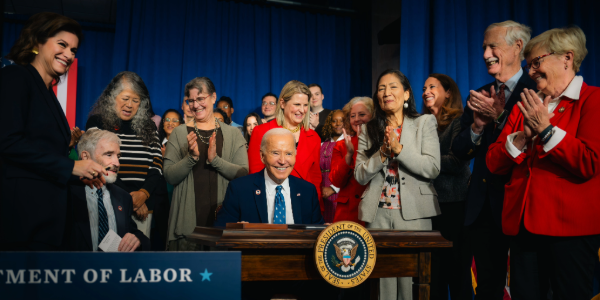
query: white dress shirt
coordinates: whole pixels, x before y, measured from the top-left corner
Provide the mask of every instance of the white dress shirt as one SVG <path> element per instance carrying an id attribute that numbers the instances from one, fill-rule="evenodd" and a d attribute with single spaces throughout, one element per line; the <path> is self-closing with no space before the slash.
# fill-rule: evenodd
<path id="1" fill-rule="evenodd" d="M 97 189 L 86 186 L 85 189 L 90 226 L 92 242 L 93 251 L 98 251 L 98 246 L 101 241 L 98 241 L 98 224 L 99 222 L 98 217 L 98 202 Z M 113 230 L 116 234 L 117 230 L 116 219 L 109 192 L 105 185 L 102 187 L 103 195 L 103 202 L 107 213 L 109 229 Z"/>
<path id="2" fill-rule="evenodd" d="M 273 224 L 275 205 L 276 187 L 279 185 L 273 181 L 269 176 L 265 168 L 264 172 L 267 203 L 268 219 L 268 224 Z M 286 224 L 294 224 L 294 220 L 293 216 L 291 198 L 290 193 L 289 180 L 287 177 L 284 182 L 281 184 L 282 188 L 281 192 L 283 196 L 285 201 L 286 217 Z"/>
<path id="3" fill-rule="evenodd" d="M 551 100 L 548 106 L 549 113 L 552 113 L 559 104 L 562 98 L 565 97 L 574 100 L 579 100 L 581 90 L 583 82 L 583 76 L 575 76 L 569 85 L 560 96 Z M 554 126 L 552 130 L 552 136 L 543 147 L 544 151 L 548 152 L 561 142 L 566 135 L 564 130 Z M 521 153 L 526 151 L 527 145 L 521 150 L 518 150 L 513 143 L 515 137 L 518 135 L 518 131 L 507 136 L 507 140 L 505 147 L 508 153 L 514 158 L 518 157 Z M 538 94 L 539 100 L 543 102 L 543 99 L 548 96 L 539 91 Z M 531 142 L 533 143 L 537 137 L 536 135 Z"/>

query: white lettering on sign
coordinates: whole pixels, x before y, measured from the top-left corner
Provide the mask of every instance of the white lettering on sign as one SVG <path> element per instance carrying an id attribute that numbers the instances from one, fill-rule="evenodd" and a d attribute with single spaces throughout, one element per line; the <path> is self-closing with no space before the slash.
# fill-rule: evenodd
<path id="1" fill-rule="evenodd" d="M 160 277 L 161 271 L 158 269 L 149 269 L 150 271 L 150 282 L 160 282 L 161 280 L 161 275 Z"/>
<path id="2" fill-rule="evenodd" d="M 5 271 L 7 271 L 7 279 L 6 284 L 25 284 L 24 277 L 25 270 L 22 269 L 17 272 L 17 275 L 14 274 L 13 270 L 9 269 Z M 12 283 L 11 281 L 12 279 Z"/>
<path id="3" fill-rule="evenodd" d="M 66 272 L 66 279 L 64 283 L 72 283 L 71 279 L 71 275 L 75 275 L 75 270 L 73 269 L 65 269 L 61 271 L 61 275 L 64 275 Z"/>
<path id="4" fill-rule="evenodd" d="M 107 278 L 108 280 L 111 274 L 112 274 L 112 270 L 110 269 L 101 269 L 101 283 L 107 283 Z"/>
<path id="5" fill-rule="evenodd" d="M 191 270 L 189 269 L 180 269 L 180 278 L 179 282 L 192 282 L 191 278 L 189 277 L 191 273 Z"/>
<path id="6" fill-rule="evenodd" d="M 46 269 L 44 270 L 45 274 L 45 278 L 44 282 L 45 284 L 49 283 L 49 282 L 48 278 L 50 277 L 54 284 L 58 283 L 58 275 L 59 269 L 50 270 Z"/>
<path id="7" fill-rule="evenodd" d="M 170 269 L 165 270 L 163 277 L 166 282 L 170 283 L 176 280 L 177 276 L 177 274 L 175 270 L 170 268 Z M 172 276 L 170 280 L 168 277 L 168 273 L 171 272 L 172 274 Z"/>
<path id="8" fill-rule="evenodd" d="M 127 280 L 126 277 L 127 277 L 126 275 L 127 269 L 120 269 L 121 273 L 121 279 L 120 283 L 130 283 L 132 280 L 130 276 Z"/>
<path id="9" fill-rule="evenodd" d="M 84 281 L 87 283 L 94 283 L 97 279 L 98 275 L 96 271 L 93 269 L 89 269 L 85 271 L 83 275 Z M 93 276 L 91 280 L 89 278 L 89 274 L 92 273 L 92 277 Z"/>
<path id="10" fill-rule="evenodd" d="M 147 282 L 147 281 L 144 274 L 142 269 L 139 269 L 133 282 L 137 283 L 139 279 L 140 281 L 141 282 Z"/>
<path id="11" fill-rule="evenodd" d="M 40 273 L 41 275 L 41 270 L 39 269 L 31 269 L 27 271 L 29 271 L 30 277 L 29 284 L 37 284 L 41 283 L 41 279 L 39 277 Z"/>

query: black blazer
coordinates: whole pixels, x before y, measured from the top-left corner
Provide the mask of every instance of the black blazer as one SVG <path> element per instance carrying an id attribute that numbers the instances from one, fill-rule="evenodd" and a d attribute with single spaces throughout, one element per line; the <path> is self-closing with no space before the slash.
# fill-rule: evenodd
<path id="1" fill-rule="evenodd" d="M 67 208 L 67 183 L 71 177 L 74 161 L 68 158 L 70 137 L 70 129 L 64 113 L 54 93 L 46 87 L 38 71 L 32 66 L 11 65 L 0 69 L 0 116 L 5 125 L 0 133 L 0 242 L 15 250 L 27 250 L 30 243 L 38 244 L 38 250 L 52 250 L 61 245 L 65 228 L 65 220 Z"/>
<path id="2" fill-rule="evenodd" d="M 70 231 L 67 235 L 65 243 L 65 250 L 74 251 L 93 251 L 90 224 L 85 191 L 85 185 L 81 184 L 74 184 L 69 186 L 69 209 L 68 222 Z M 106 186 L 110 194 L 113 208 L 116 220 L 117 229 L 116 233 L 122 237 L 127 233 L 132 233 L 140 240 L 141 244 L 135 251 L 150 251 L 150 240 L 138 229 L 136 224 L 131 217 L 133 210 L 133 204 L 131 195 L 119 187 L 113 184 L 107 184 Z"/>
<path id="3" fill-rule="evenodd" d="M 473 111 L 466 105 L 465 111 L 461 117 L 461 131 L 458 136 L 454 139 L 452 146 L 452 150 L 456 157 L 460 159 L 474 159 L 473 171 L 471 177 L 467 194 L 467 198 L 465 222 L 466 226 L 471 225 L 477 218 L 485 202 L 486 194 L 489 198 L 492 212 L 495 223 L 501 228 L 501 221 L 504 193 L 504 186 L 510 178 L 510 175 L 495 175 L 490 172 L 486 164 L 486 154 L 490 145 L 495 142 L 501 132 L 502 128 L 497 128 L 496 124 L 492 122 L 485 127 L 480 145 L 475 145 L 472 141 L 470 133 L 471 131 L 470 127 L 474 121 L 473 116 Z M 510 97 L 506 102 L 505 108 L 508 112 L 503 115 L 505 121 L 513 108 L 517 110 L 516 103 L 521 100 L 520 95 L 524 88 L 536 90 L 536 83 L 527 75 L 527 71 L 523 69 L 523 73 Z M 492 85 L 495 85 L 495 81 L 478 89 L 477 91 L 485 90 L 489 91 Z M 466 99 L 469 100 L 470 96 Z"/>
<path id="4" fill-rule="evenodd" d="M 264 173 L 264 168 L 262 171 L 249 175 L 235 179 L 229 183 L 224 201 L 222 207 L 219 211 L 214 226 L 220 226 L 224 227 L 227 223 L 235 223 L 240 221 L 244 221 L 252 223 L 268 223 L 268 218 L 266 192 Z M 314 185 L 302 179 L 292 176 L 288 176 L 289 182 L 293 216 L 295 224 L 323 224 L 324 221 L 321 214 L 317 191 Z"/>

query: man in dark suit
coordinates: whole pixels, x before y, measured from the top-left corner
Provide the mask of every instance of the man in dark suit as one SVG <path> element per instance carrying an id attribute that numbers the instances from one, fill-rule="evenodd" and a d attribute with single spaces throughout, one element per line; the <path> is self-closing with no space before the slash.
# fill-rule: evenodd
<path id="1" fill-rule="evenodd" d="M 520 99 L 520 95 L 524 88 L 535 90 L 536 84 L 521 67 L 523 56 L 523 50 L 530 39 L 531 28 L 513 21 L 491 24 L 485 31 L 483 45 L 484 53 L 483 57 L 490 75 L 494 77 L 494 81 L 470 93 L 464 113 L 461 118 L 461 132 L 453 141 L 452 150 L 459 159 L 475 159 L 468 192 L 465 224 L 471 250 L 475 260 L 477 271 L 476 299 L 502 299 L 506 282 L 508 249 L 508 238 L 502 233 L 501 220 L 505 185 L 510 177 L 491 174 L 486 165 L 486 155 L 489 145 L 496 141 L 512 109 Z M 523 259 L 511 257 L 511 261 Z"/>
<path id="2" fill-rule="evenodd" d="M 317 192 L 313 184 L 290 175 L 296 162 L 296 152 L 294 136 L 288 130 L 281 128 L 270 129 L 262 138 L 260 153 L 262 162 L 266 165 L 264 170 L 232 181 L 229 184 L 222 207 L 219 211 L 214 226 L 224 226 L 228 223 L 242 222 L 280 224 L 323 224 Z"/>
<path id="3" fill-rule="evenodd" d="M 118 171 L 120 166 L 119 162 L 120 152 L 120 139 L 116 134 L 103 130 L 90 130 L 81 137 L 78 148 L 79 156 L 81 160 L 92 160 L 103 166 L 108 172 L 105 185 L 101 189 L 91 188 L 83 184 L 69 186 L 69 195 L 68 204 L 69 208 L 67 236 L 65 248 L 72 251 L 99 251 L 98 246 L 109 231 L 112 230 L 119 235 L 122 239 L 118 247 L 119 252 L 131 252 L 137 250 L 150 250 L 150 240 L 137 227 L 131 216 L 133 212 L 133 205 L 131 195 L 116 185 L 112 184 L 116 181 Z"/>

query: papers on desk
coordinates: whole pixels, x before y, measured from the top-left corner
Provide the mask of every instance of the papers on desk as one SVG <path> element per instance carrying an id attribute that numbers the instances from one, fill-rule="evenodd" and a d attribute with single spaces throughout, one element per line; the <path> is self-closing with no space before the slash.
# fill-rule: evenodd
<path id="1" fill-rule="evenodd" d="M 120 236 L 111 229 L 110 229 L 98 247 L 105 252 L 118 252 L 118 247 L 122 239 Z"/>

